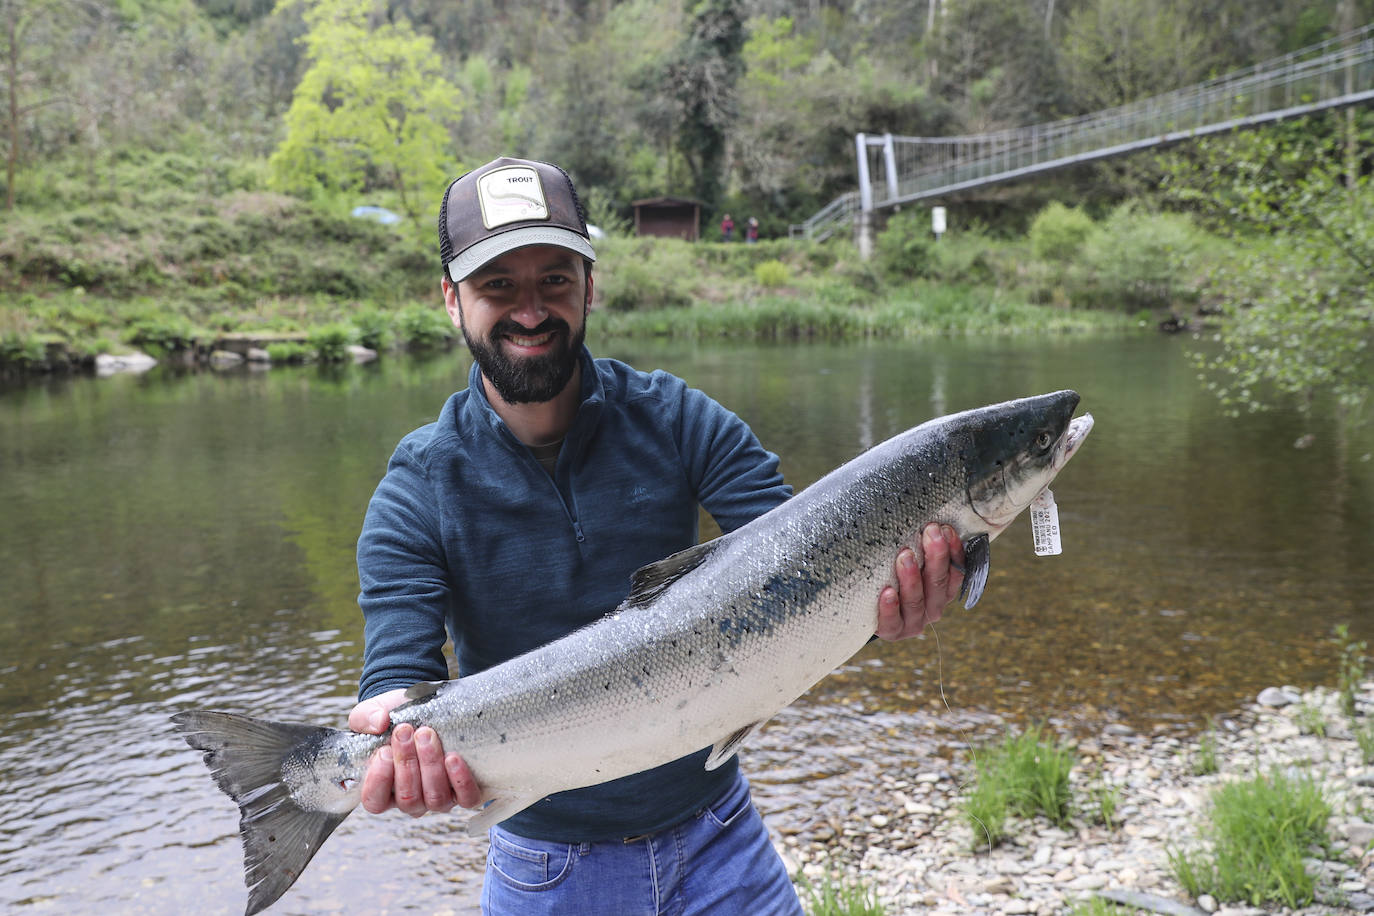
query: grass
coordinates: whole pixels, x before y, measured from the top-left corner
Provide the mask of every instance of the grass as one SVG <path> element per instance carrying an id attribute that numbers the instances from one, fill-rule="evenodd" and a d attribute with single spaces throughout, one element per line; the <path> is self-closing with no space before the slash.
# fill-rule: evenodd
<path id="1" fill-rule="evenodd" d="M 1367 764 L 1374 764 L 1374 721 L 1355 726 L 1354 733 L 1356 741 L 1361 751 L 1363 762 Z"/>
<path id="2" fill-rule="evenodd" d="M 1200 776 L 1211 775 L 1219 772 L 1218 742 L 1214 728 L 1199 736 L 1197 752 L 1192 761 L 1192 771 L 1194 775 Z"/>
<path id="3" fill-rule="evenodd" d="M 1100 781 L 1095 783 L 1088 788 L 1088 795 L 1092 805 L 1087 814 L 1096 822 L 1110 828 L 1118 826 L 1117 812 L 1122 800 L 1122 791 L 1117 787 Z"/>
<path id="4" fill-rule="evenodd" d="M 1200 832 L 1201 845 L 1193 850 L 1171 849 L 1168 856 L 1175 876 L 1186 891 L 1195 897 L 1206 892 L 1220 901 L 1236 901 L 1256 906 L 1274 902 L 1292 907 L 1307 905 L 1315 899 L 1315 877 L 1307 872 L 1304 862 L 1311 846 L 1330 848 L 1326 825 L 1332 810 L 1314 781 L 1306 777 L 1293 777 L 1277 772 L 1224 786 L 1214 792 L 1209 811 Z"/>
<path id="5" fill-rule="evenodd" d="M 1057 826 L 1065 826 L 1069 821 L 1071 796 L 1068 777 L 1073 764 L 1073 756 L 1067 747 L 1043 740 L 1039 726 L 1032 726 L 1020 735 L 1007 737 L 975 758 L 976 774 L 974 784 L 964 803 L 964 815 L 974 833 L 975 847 L 995 846 L 1009 836 L 1006 823 L 1009 816 L 1033 817 L 1042 814 Z"/>
<path id="6" fill-rule="evenodd" d="M 878 900 L 875 891 L 860 882 L 835 878 L 829 874 L 823 875 L 819 884 L 815 884 L 799 871 L 794 879 L 804 908 L 808 916 L 885 916 L 887 910 Z"/>
<path id="7" fill-rule="evenodd" d="M 1327 724 L 1325 716 L 1320 706 L 1307 703 L 1302 703 L 1296 708 L 1295 721 L 1300 731 L 1304 734 L 1309 734 L 1318 737 L 1325 737 L 1327 733 Z"/>
<path id="8" fill-rule="evenodd" d="M 338 359 L 341 335 L 375 348 L 435 345 L 455 337 L 438 299 L 439 267 L 430 223 L 388 227 L 350 217 L 345 199 L 304 200 L 266 190 L 260 163 L 139 150 L 88 163 L 54 163 L 25 180 L 32 191 L 0 228 L 0 362 L 24 369 L 41 364 L 40 350 L 53 343 L 82 358 L 114 347 L 143 347 L 164 351 L 223 332 L 307 332 L 334 326 L 317 348 L 319 360 Z M 1092 330 L 1139 331 L 1139 321 L 1122 308 L 1069 308 L 1070 300 L 1043 295 L 1033 281 L 1031 246 L 970 232 L 923 249 L 913 268 L 897 271 L 880 259 L 861 261 L 853 244 L 840 238 L 821 243 L 776 239 L 749 245 L 616 236 L 597 241 L 598 330 L 610 336 L 741 337 L 760 339 L 881 337 Z M 88 171 L 98 174 L 97 182 L 72 180 Z"/>
<path id="9" fill-rule="evenodd" d="M 1356 712 L 1356 696 L 1365 677 L 1367 642 L 1354 640 L 1350 635 L 1348 625 L 1340 624 L 1334 628 L 1333 640 L 1337 645 L 1340 656 L 1337 679 L 1342 711 L 1346 716 L 1354 718 Z"/>
<path id="10" fill-rule="evenodd" d="M 1068 912 L 1068 916 L 1133 916 L 1141 911 L 1133 907 L 1125 906 L 1094 896 L 1075 904 Z"/>

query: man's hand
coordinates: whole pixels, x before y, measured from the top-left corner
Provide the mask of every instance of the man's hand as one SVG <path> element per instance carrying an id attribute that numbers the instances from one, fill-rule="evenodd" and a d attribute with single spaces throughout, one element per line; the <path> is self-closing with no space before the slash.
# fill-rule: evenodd
<path id="1" fill-rule="evenodd" d="M 894 569 L 898 587 L 885 586 L 879 596 L 877 634 L 880 638 L 893 641 L 919 635 L 927 625 L 939 620 L 945 607 L 958 596 L 963 580 L 964 552 L 962 542 L 952 528 L 932 523 L 926 526 L 922 534 L 920 556 L 906 547 L 898 553 Z"/>
<path id="2" fill-rule="evenodd" d="M 473 809 L 481 803 L 481 791 L 467 765 L 456 751 L 445 754 L 438 733 L 426 726 L 416 729 L 407 723 L 401 723 L 392 732 L 390 743 L 378 749 L 371 758 L 362 785 L 361 803 L 365 810 L 377 815 L 394 807 L 416 818 L 428 812 L 447 812 L 456 805 Z M 356 732 L 382 735 L 390 725 L 390 710 L 406 701 L 404 689 L 396 689 L 361 702 L 349 714 L 349 727 Z"/>

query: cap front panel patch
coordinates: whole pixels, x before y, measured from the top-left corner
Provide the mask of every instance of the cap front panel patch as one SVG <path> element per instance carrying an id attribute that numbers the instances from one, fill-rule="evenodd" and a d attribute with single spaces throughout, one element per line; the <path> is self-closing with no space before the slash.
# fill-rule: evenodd
<path id="1" fill-rule="evenodd" d="M 522 166 L 514 166 L 492 170 L 477 179 L 477 188 L 484 226 L 489 230 L 513 222 L 531 220 L 547 220 L 549 216 L 546 200 L 538 173 L 533 168 Z"/>

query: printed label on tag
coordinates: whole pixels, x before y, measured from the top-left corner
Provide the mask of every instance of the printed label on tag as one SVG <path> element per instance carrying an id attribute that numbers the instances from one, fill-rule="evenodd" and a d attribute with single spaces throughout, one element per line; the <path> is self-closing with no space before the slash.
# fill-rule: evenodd
<path id="1" fill-rule="evenodd" d="M 549 219 L 547 204 L 537 172 L 533 168 L 522 166 L 511 166 L 496 169 L 481 176 L 477 181 L 478 196 L 485 227 L 490 230 L 514 221 L 541 219 Z"/>
<path id="2" fill-rule="evenodd" d="M 1057 555 L 1062 553 L 1062 548 L 1057 507 L 1051 491 L 1047 489 L 1031 502 L 1030 512 L 1035 554 L 1039 556 Z"/>

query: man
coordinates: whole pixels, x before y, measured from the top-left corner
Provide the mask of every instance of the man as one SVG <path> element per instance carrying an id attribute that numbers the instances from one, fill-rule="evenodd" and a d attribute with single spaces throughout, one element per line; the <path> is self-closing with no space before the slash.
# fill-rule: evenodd
<path id="1" fill-rule="evenodd" d="M 667 372 L 642 373 L 614 360 L 594 360 L 583 345 L 595 257 L 575 189 L 565 172 L 550 164 L 503 157 L 451 182 L 440 206 L 439 233 L 445 305 L 475 358 L 468 388 L 451 396 L 437 420 L 402 439 L 370 504 L 357 550 L 367 647 L 358 703 L 348 721 L 356 731 L 381 734 L 409 684 L 448 676 L 442 646 L 451 633 L 461 677 L 483 670 L 599 619 L 626 595 L 633 570 L 696 542 L 698 504 L 729 532 L 788 498 L 776 461 L 737 416 Z M 482 909 L 490 913 L 627 913 L 798 914 L 800 906 L 734 761 L 707 772 L 703 751 L 625 779 L 550 796 L 492 828 Z M 480 804 L 481 792 L 458 749 L 444 749 L 434 731 L 402 724 L 369 765 L 362 791 L 362 807 L 375 814 L 395 807 L 413 816 Z M 952 530 L 929 526 L 922 536 L 923 565 L 909 549 L 895 558 L 895 587 L 876 595 L 878 636 L 893 639 L 917 635 L 960 590 L 962 547 Z M 549 748 L 549 767 L 558 766 L 557 748 Z"/>

